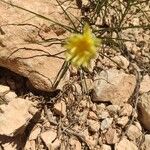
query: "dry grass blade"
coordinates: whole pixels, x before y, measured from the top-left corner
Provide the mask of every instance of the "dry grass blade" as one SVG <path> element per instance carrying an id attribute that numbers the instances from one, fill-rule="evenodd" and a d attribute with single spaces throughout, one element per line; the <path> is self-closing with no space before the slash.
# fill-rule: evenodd
<path id="1" fill-rule="evenodd" d="M 67 12 L 63 7 L 59 1 L 60 0 L 56 0 L 58 4 L 61 8 L 70 21 L 74 28 L 76 32 L 78 32 L 76 27 L 70 16 L 69 16 Z"/>

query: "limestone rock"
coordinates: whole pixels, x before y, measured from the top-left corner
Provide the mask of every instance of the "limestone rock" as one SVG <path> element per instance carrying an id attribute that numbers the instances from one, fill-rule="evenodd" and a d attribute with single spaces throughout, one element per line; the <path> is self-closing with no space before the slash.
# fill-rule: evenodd
<path id="1" fill-rule="evenodd" d="M 89 106 L 89 101 L 88 103 L 86 99 L 82 99 L 84 100 L 81 100 L 80 105 L 80 107 L 84 108 L 88 108 Z"/>
<path id="2" fill-rule="evenodd" d="M 41 128 L 40 127 L 36 127 L 35 130 L 34 128 L 29 137 L 29 140 L 35 140 L 37 138 L 41 131 Z"/>
<path id="3" fill-rule="evenodd" d="M 142 131 L 142 127 L 140 123 L 137 121 L 134 122 L 134 123 L 137 128 L 141 131 Z"/>
<path id="4" fill-rule="evenodd" d="M 116 129 L 110 128 L 109 128 L 105 135 L 106 140 L 107 144 L 114 144 L 118 142 L 119 140 L 118 135 L 116 131 Z"/>
<path id="5" fill-rule="evenodd" d="M 89 119 L 88 121 L 87 119 L 87 122 L 89 126 L 89 130 L 92 132 L 94 132 L 94 133 L 99 131 L 100 127 L 100 125 L 99 121 L 97 121 Z"/>
<path id="6" fill-rule="evenodd" d="M 4 98 L 5 98 L 6 101 L 9 102 L 15 98 L 17 97 L 16 93 L 11 91 L 7 93 Z"/>
<path id="7" fill-rule="evenodd" d="M 97 138 L 93 138 L 93 136 L 87 136 L 86 135 L 85 140 L 88 144 L 90 149 L 94 149 L 94 148 L 97 144 Z"/>
<path id="8" fill-rule="evenodd" d="M 122 117 L 117 119 L 117 124 L 121 126 L 125 126 L 128 122 L 129 120 L 130 119 L 126 116 Z"/>
<path id="9" fill-rule="evenodd" d="M 61 102 L 57 102 L 54 106 L 54 111 L 57 115 L 64 116 L 66 115 L 66 105 L 64 101 L 59 101 Z"/>
<path id="10" fill-rule="evenodd" d="M 112 150 L 110 145 L 104 144 L 103 144 L 100 150 Z"/>
<path id="11" fill-rule="evenodd" d="M 138 129 L 139 128 L 134 125 L 132 125 L 128 128 L 127 133 L 127 135 L 130 140 L 135 141 L 137 140 L 135 139 L 138 139 L 141 135 L 142 137 L 142 132 Z"/>
<path id="12" fill-rule="evenodd" d="M 144 141 L 141 146 L 141 150 L 149 150 L 150 146 L 150 134 L 146 134 L 145 137 Z"/>
<path id="13" fill-rule="evenodd" d="M 95 101 L 109 101 L 113 104 L 121 105 L 125 102 L 127 102 L 129 98 L 132 94 L 134 90 L 136 81 L 135 76 L 127 74 L 124 73 L 124 72 L 114 69 L 110 69 L 106 71 L 102 71 L 99 76 L 96 77 L 97 81 L 96 79 L 94 83 L 94 87 L 95 95 L 97 96 L 93 96 L 92 100 Z"/>
<path id="14" fill-rule="evenodd" d="M 98 120 L 98 118 L 96 114 L 92 111 L 89 111 L 88 115 L 88 119 L 97 120 Z"/>
<path id="15" fill-rule="evenodd" d="M 98 114 L 99 119 L 104 119 L 110 117 L 109 112 L 105 110 L 103 111 L 102 112 Z"/>
<path id="16" fill-rule="evenodd" d="M 79 124 L 81 125 L 85 124 L 86 121 L 87 123 L 87 118 L 89 110 L 88 109 L 84 109 L 83 112 L 77 112 L 77 115 L 79 119 Z"/>
<path id="17" fill-rule="evenodd" d="M 110 114 L 114 116 L 115 115 L 117 115 L 120 109 L 120 106 L 116 105 L 110 105 L 106 107 L 106 108 Z"/>
<path id="18" fill-rule="evenodd" d="M 0 134 L 4 134 L 9 136 L 14 135 L 12 134 L 18 130 L 16 129 L 21 129 L 21 130 L 17 132 L 23 132 L 23 131 L 26 124 L 32 117 L 32 116 L 28 111 L 30 106 L 32 106 L 32 102 L 21 98 L 17 98 L 9 102 L 6 106 L 2 108 L 3 113 L 0 114 Z M 20 133 L 16 133 L 14 134 L 18 134 Z M 16 116 L 17 114 L 17 118 Z"/>
<path id="19" fill-rule="evenodd" d="M 85 138 L 85 140 L 88 145 L 90 149 L 94 149 L 94 148 L 97 144 L 98 143 L 98 139 L 99 135 L 95 133 L 94 136 L 90 135 L 88 129 L 85 129 L 82 133 L 81 131 L 81 136 L 82 134 Z"/>
<path id="20" fill-rule="evenodd" d="M 70 140 L 69 138 L 69 144 L 71 145 L 71 149 L 76 150 L 81 150 L 81 143 L 76 139 L 71 138 Z"/>
<path id="21" fill-rule="evenodd" d="M 15 144 L 10 143 L 6 143 L 2 145 L 4 150 L 16 150 L 17 149 L 17 145 Z M 1 148 L 1 150 L 2 150 L 2 149 Z"/>
<path id="22" fill-rule="evenodd" d="M 127 139 L 125 138 L 123 138 L 119 143 L 115 144 L 115 150 L 138 150 L 138 147 Z"/>
<path id="23" fill-rule="evenodd" d="M 55 138 L 57 137 L 57 135 L 56 131 L 50 130 L 48 131 L 46 131 L 41 134 L 41 137 L 43 141 L 49 149 L 57 149 L 60 145 L 60 140 Z"/>
<path id="24" fill-rule="evenodd" d="M 107 58 L 103 58 L 102 60 L 102 64 L 103 64 L 109 67 L 110 68 L 117 68 L 118 66 L 124 69 L 127 69 L 129 65 L 129 61 L 124 57 L 122 55 L 118 55 L 118 56 L 111 57 L 111 60 Z M 102 68 L 101 64 L 98 64 L 99 67 Z"/>
<path id="25" fill-rule="evenodd" d="M 144 93 L 150 91 L 150 76 L 148 74 L 144 76 L 140 86 L 140 93 Z"/>
<path id="26" fill-rule="evenodd" d="M 119 112 L 119 116 L 130 116 L 132 113 L 133 108 L 132 107 L 130 104 L 124 104 L 120 110 Z"/>
<path id="27" fill-rule="evenodd" d="M 6 94 L 5 93 L 10 91 L 10 88 L 8 86 L 0 85 L 0 95 Z"/>
<path id="28" fill-rule="evenodd" d="M 109 128 L 111 125 L 113 121 L 113 118 L 108 118 L 104 119 L 101 123 L 101 129 L 102 131 Z"/>
<path id="29" fill-rule="evenodd" d="M 29 142 L 29 139 L 26 143 L 25 148 L 23 149 L 30 150 L 36 150 L 36 145 L 35 140 L 30 140 Z"/>
<path id="30" fill-rule="evenodd" d="M 138 104 L 139 111 L 140 113 L 139 114 L 139 118 L 141 121 L 145 129 L 146 128 L 148 130 L 150 130 L 150 92 L 146 93 L 143 93 Z"/>
<path id="31" fill-rule="evenodd" d="M 64 50 L 60 44 L 51 44 L 51 42 L 45 41 L 41 39 L 41 37 L 44 39 L 58 38 L 59 39 L 64 38 L 66 30 L 62 27 L 53 25 L 54 23 L 36 16 L 31 13 L 22 10 L 0 2 L 0 14 L 4 14 L 6 15 L 1 15 L 0 20 L 0 24 L 3 34 L 0 34 L 0 38 L 3 46 L 0 46 L 0 66 L 4 67 L 29 79 L 32 84 L 35 88 L 47 91 L 51 91 L 52 83 L 56 76 L 62 65 L 64 56 L 61 54 L 56 54 Z M 28 0 L 24 1 L 13 0 L 12 3 L 18 6 L 23 7 L 36 13 L 40 14 L 57 22 L 70 26 L 70 22 L 66 18 L 62 10 L 55 1 L 49 1 L 45 0 L 41 1 Z M 69 9 L 72 7 L 69 7 L 68 12 L 70 12 L 76 16 L 80 14 L 78 9 Z M 53 41 L 54 43 L 59 41 Z"/>
<path id="32" fill-rule="evenodd" d="M 121 66 L 122 68 L 127 69 L 128 65 L 129 67 L 129 62 L 126 58 L 121 55 L 120 56 L 116 56 L 112 58 L 115 62 Z M 116 64 L 115 63 L 115 65 L 116 65 Z"/>

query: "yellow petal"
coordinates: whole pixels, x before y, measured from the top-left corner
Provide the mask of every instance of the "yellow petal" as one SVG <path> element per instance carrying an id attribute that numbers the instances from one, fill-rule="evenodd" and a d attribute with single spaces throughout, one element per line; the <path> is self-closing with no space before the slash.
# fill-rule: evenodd
<path id="1" fill-rule="evenodd" d="M 66 53 L 66 59 L 68 62 L 68 60 L 74 65 L 77 67 L 84 66 L 90 66 L 90 62 L 96 55 L 96 49 L 100 40 L 97 39 L 93 34 L 88 24 L 85 24 L 84 28 L 83 29 L 83 33 L 81 34 L 74 34 L 69 38 L 67 39 L 66 44 L 65 46 L 67 50 Z"/>

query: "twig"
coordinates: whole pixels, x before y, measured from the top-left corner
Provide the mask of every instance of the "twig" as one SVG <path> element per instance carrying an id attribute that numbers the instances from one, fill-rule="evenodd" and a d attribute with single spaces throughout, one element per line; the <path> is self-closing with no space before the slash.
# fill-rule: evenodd
<path id="1" fill-rule="evenodd" d="M 70 129 L 67 128 L 69 127 L 66 128 L 62 126 L 60 126 L 62 131 L 61 133 L 63 133 L 67 132 L 67 133 L 75 136 L 80 140 L 85 143 L 90 150 L 91 150 L 90 146 L 87 141 L 85 137 L 85 136 L 80 133 L 74 131 Z M 48 112 L 47 106 L 45 104 L 44 109 L 47 116 L 47 118 L 49 122 L 49 123 L 54 125 L 59 126 L 59 124 L 51 119 L 51 118 Z"/>

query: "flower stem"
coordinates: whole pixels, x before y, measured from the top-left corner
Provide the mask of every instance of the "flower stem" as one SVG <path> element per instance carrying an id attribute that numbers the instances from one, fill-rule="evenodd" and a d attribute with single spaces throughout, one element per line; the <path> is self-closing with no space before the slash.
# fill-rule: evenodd
<path id="1" fill-rule="evenodd" d="M 53 85 L 52 84 L 52 89 L 55 90 L 60 82 L 62 78 L 63 78 L 69 67 L 70 63 L 71 62 L 65 61 L 64 62 L 60 70 L 57 75 Z"/>

